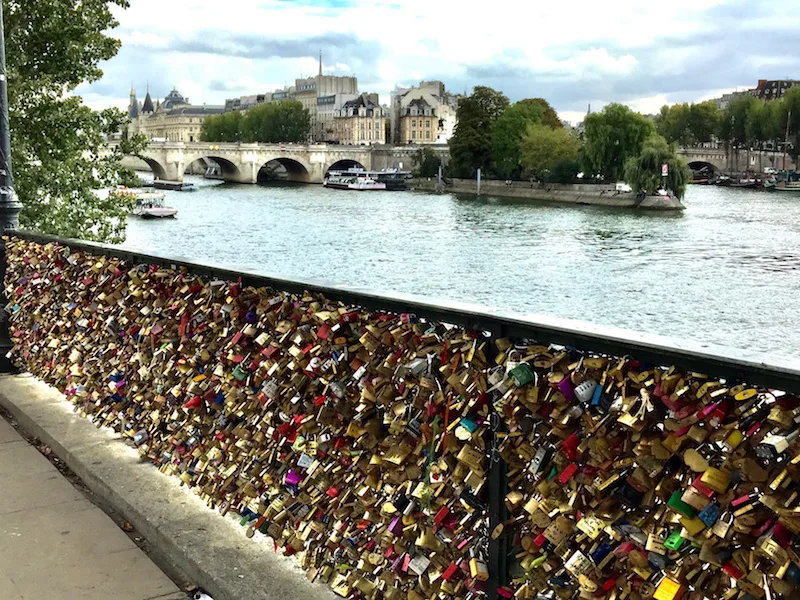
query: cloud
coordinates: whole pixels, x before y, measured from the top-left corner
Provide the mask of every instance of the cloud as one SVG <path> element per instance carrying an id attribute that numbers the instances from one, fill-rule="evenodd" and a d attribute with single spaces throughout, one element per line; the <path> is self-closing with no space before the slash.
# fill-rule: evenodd
<path id="1" fill-rule="evenodd" d="M 121 26 L 115 33 L 124 42 L 119 55 L 106 64 L 104 79 L 78 90 L 94 105 L 126 102 L 131 81 L 141 90 L 146 84 L 162 98 L 173 85 L 195 102 L 222 103 L 226 97 L 261 93 L 316 73 L 321 49 L 328 74 L 357 74 L 362 91 L 379 92 L 385 103 L 392 88 L 421 80 L 441 79 L 451 91 L 462 92 L 482 83 L 503 91 L 512 101 L 534 96 L 547 98 L 561 114 L 574 117 L 585 112 L 588 102 L 598 109 L 608 102 L 626 102 L 645 112 L 656 112 L 660 103 L 706 99 L 721 91 L 754 86 L 758 79 L 800 77 L 800 14 L 788 10 L 783 0 L 673 0 L 668 4 L 643 3 L 639 0 L 615 0 L 614 7 L 588 0 L 568 0 L 540 5 L 522 5 L 516 0 L 493 0 L 490 9 L 476 0 L 272 0 L 239 0 L 231 11 L 210 0 L 136 0 L 128 11 L 116 11 Z"/>

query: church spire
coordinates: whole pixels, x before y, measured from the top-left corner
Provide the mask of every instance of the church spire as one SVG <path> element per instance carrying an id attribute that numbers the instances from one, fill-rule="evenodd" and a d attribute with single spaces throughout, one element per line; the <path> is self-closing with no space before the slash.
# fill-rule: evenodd
<path id="1" fill-rule="evenodd" d="M 323 74 L 322 52 L 320 49 L 319 56 L 319 76 L 322 76 Z"/>

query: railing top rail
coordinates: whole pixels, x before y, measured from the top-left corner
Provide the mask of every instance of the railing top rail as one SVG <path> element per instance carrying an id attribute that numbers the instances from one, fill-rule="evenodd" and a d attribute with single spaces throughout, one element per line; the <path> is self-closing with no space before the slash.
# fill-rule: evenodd
<path id="1" fill-rule="evenodd" d="M 57 242 L 72 248 L 127 260 L 135 264 L 146 263 L 169 267 L 185 267 L 194 274 L 232 281 L 241 278 L 243 285 L 262 286 L 293 293 L 318 292 L 333 300 L 374 310 L 398 313 L 411 313 L 429 321 L 437 321 L 488 332 L 497 337 L 528 338 L 540 343 L 574 347 L 580 350 L 619 356 L 628 356 L 655 365 L 672 365 L 718 377 L 754 384 L 800 394 L 800 361 L 767 362 L 743 350 L 716 345 L 684 341 L 671 338 L 543 315 L 523 315 L 462 302 L 446 301 L 402 293 L 383 295 L 358 287 L 333 285 L 315 280 L 294 281 L 244 268 L 218 264 L 202 264 L 185 257 L 166 255 L 137 249 L 72 239 L 26 231 L 8 232 L 19 238 L 40 243 Z"/>

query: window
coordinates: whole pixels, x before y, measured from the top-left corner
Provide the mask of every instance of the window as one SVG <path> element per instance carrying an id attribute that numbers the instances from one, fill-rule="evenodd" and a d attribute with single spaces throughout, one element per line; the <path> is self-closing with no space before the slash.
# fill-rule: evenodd
<path id="1" fill-rule="evenodd" d="M 412 139 L 416 139 L 417 137 L 417 133 L 415 130 L 411 132 L 412 134 Z"/>
<path id="2" fill-rule="evenodd" d="M 426 119 L 425 123 L 425 127 L 428 128 L 430 128 L 431 122 L 430 124 L 430 119 Z"/>
<path id="3" fill-rule="evenodd" d="M 412 127 L 416 127 L 416 120 L 414 119 L 412 119 L 411 124 Z"/>
<path id="4" fill-rule="evenodd" d="M 430 139 L 430 131 L 426 131 L 425 133 L 425 137 L 426 139 Z"/>

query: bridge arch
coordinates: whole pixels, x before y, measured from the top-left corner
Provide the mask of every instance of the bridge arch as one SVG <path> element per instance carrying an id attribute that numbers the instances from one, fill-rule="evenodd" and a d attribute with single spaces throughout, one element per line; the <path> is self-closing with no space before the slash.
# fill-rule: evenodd
<path id="1" fill-rule="evenodd" d="M 366 170 L 363 164 L 353 159 L 339 159 L 334 162 L 328 166 L 325 170 L 325 176 L 327 176 L 328 172 L 332 170 L 346 170 L 352 168 L 358 168 Z"/>
<path id="2" fill-rule="evenodd" d="M 158 179 L 168 179 L 166 170 L 165 166 L 155 159 L 144 155 L 139 156 L 149 167 L 153 173 L 154 177 Z"/>
<path id="3" fill-rule="evenodd" d="M 717 166 L 712 163 L 706 161 L 700 160 L 695 160 L 688 163 L 689 168 L 695 173 L 699 173 L 704 172 L 710 175 L 714 174 L 715 172 L 719 170 Z"/>
<path id="4" fill-rule="evenodd" d="M 190 155 L 184 158 L 184 170 L 188 169 L 190 165 L 198 160 L 203 159 L 214 162 L 222 169 L 220 174 L 225 181 L 242 181 L 243 175 L 239 165 L 228 158 L 212 154 L 202 153 L 204 154 Z"/>
<path id="5" fill-rule="evenodd" d="M 257 182 L 263 182 L 275 178 L 284 179 L 288 181 L 308 183 L 312 181 L 312 169 L 311 165 L 301 158 L 297 157 L 276 156 L 263 161 L 258 171 Z"/>

